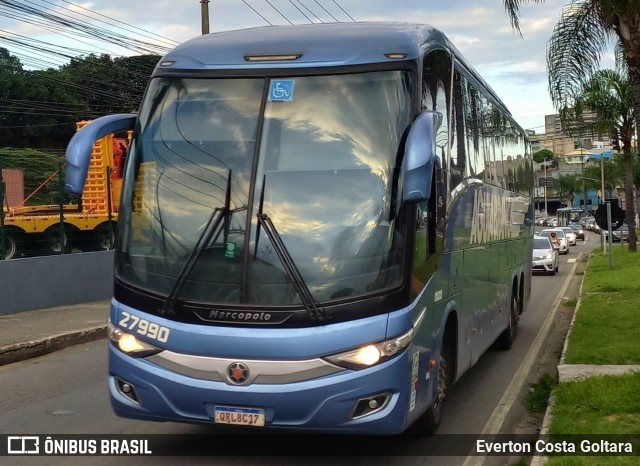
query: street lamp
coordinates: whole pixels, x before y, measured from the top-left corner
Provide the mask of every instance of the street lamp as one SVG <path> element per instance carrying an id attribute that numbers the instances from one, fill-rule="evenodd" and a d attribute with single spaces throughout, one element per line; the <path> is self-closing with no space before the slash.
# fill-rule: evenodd
<path id="1" fill-rule="evenodd" d="M 592 181 L 597 183 L 599 181 L 601 182 L 601 188 L 602 194 L 600 203 L 602 204 L 604 203 L 603 198 L 604 200 L 604 190 L 605 182 L 609 186 L 612 193 L 616 192 L 615 191 L 614 185 L 610 182 L 609 181 L 605 181 L 603 177 L 601 180 L 598 180 L 594 178 L 587 177 L 581 176 L 583 177 L 576 177 L 576 180 L 581 180 L 579 179 Z"/>
<path id="2" fill-rule="evenodd" d="M 546 164 L 547 158 L 543 158 L 544 176 L 544 181 L 543 185 L 544 195 L 544 207 L 545 217 L 549 216 L 548 215 L 547 200 L 547 183 Z"/>
<path id="3" fill-rule="evenodd" d="M 604 174 L 603 153 L 602 151 L 600 154 L 600 158 L 601 178 L 601 187 L 602 191 L 601 204 L 605 203 L 604 197 L 605 187 Z"/>

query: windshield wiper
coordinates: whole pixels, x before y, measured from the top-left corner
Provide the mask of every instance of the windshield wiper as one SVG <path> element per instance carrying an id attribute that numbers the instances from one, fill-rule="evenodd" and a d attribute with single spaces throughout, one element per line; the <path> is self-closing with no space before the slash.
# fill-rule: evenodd
<path id="1" fill-rule="evenodd" d="M 196 245 L 186 260 L 170 293 L 159 310 L 160 314 L 167 314 L 172 315 L 174 312 L 174 306 L 179 293 L 205 247 L 209 244 L 214 234 L 217 232 L 222 221 L 226 216 L 226 208 L 218 208 L 214 209 L 211 216 L 208 221 L 203 232 L 198 239 Z"/>
<path id="2" fill-rule="evenodd" d="M 309 289 L 275 227 L 267 214 L 261 213 L 257 213 L 258 225 L 263 228 L 272 244 L 290 279 L 311 319 L 315 321 L 323 322 L 325 318 L 324 309 L 318 307 Z"/>
<path id="3" fill-rule="evenodd" d="M 195 246 L 186 260 L 169 294 L 159 309 L 159 313 L 163 315 L 174 315 L 174 307 L 179 293 L 195 265 L 198 259 L 218 230 L 223 219 L 225 220 L 224 233 L 226 243 L 229 227 L 230 203 L 231 171 L 230 169 L 228 176 L 224 207 L 215 207 L 201 234 L 198 238 Z"/>

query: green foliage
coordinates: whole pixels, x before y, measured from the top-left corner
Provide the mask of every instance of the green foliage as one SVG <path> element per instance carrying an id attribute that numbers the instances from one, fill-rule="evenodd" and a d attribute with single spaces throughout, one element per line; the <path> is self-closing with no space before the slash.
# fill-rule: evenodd
<path id="1" fill-rule="evenodd" d="M 610 268 L 608 254 L 592 254 L 583 284 L 584 293 L 569 339 L 566 362 L 574 364 L 640 364 L 640 313 L 638 312 L 637 297 L 640 292 L 640 276 L 637 272 L 638 268 L 638 256 L 619 245 L 612 249 L 614 268 Z"/>
<path id="2" fill-rule="evenodd" d="M 23 169 L 24 175 L 25 197 L 33 192 L 47 179 L 58 171 L 60 164 L 64 162 L 63 158 L 35 150 L 31 149 L 20 149 L 4 148 L 0 150 L 0 159 L 4 168 L 16 168 Z M 58 204 L 60 189 L 57 175 L 55 176 L 33 196 L 30 198 L 26 205 L 41 205 Z M 66 194 L 63 202 L 68 203 L 70 198 Z"/>
<path id="3" fill-rule="evenodd" d="M 106 114 L 136 112 L 139 106 L 149 78 L 160 57 L 156 55 L 145 55 L 112 59 L 109 55 L 79 57 L 58 69 L 38 70 L 34 71 L 24 70 L 18 58 L 10 55 L 7 49 L 0 48 L 0 96 L 4 102 L 0 115 L 0 138 L 6 146 L 21 148 L 28 147 L 61 153 L 75 132 L 77 121 L 92 119 Z"/>
<path id="4" fill-rule="evenodd" d="M 537 413 L 541 413 L 545 411 L 547 407 L 549 398 L 557 383 L 556 379 L 549 374 L 544 373 L 537 382 L 531 385 L 531 389 L 526 401 L 527 407 L 531 412 Z"/>
<path id="5" fill-rule="evenodd" d="M 632 373 L 627 375 L 617 376 L 606 376 L 592 377 L 585 380 L 560 384 L 554 391 L 556 402 L 554 406 L 554 416 L 550 430 L 550 434 L 634 434 L 640 431 L 640 391 L 638 387 L 640 383 L 640 373 Z"/>
<path id="6" fill-rule="evenodd" d="M 572 205 L 576 192 L 580 190 L 582 187 L 581 179 L 579 181 L 575 175 L 560 175 L 555 181 L 554 185 L 559 194 L 561 198 L 567 200 L 567 205 Z"/>
<path id="7" fill-rule="evenodd" d="M 547 149 L 542 149 L 532 154 L 533 160 L 537 163 L 542 163 L 545 159 L 549 160 L 550 159 L 554 159 L 555 157 L 554 153 L 551 150 Z"/>

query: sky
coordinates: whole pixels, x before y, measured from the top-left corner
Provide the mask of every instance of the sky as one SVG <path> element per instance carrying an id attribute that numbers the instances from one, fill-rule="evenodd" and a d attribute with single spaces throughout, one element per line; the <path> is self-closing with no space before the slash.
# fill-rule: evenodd
<path id="1" fill-rule="evenodd" d="M 563 9 L 571 0 L 547 0 L 542 4 L 522 5 L 521 10 L 521 36 L 512 29 L 502 0 L 446 0 L 437 2 L 424 0 L 209 0 L 209 32 L 288 23 L 372 21 L 388 20 L 429 24 L 443 31 L 497 93 L 523 128 L 544 133 L 544 115 L 556 113 L 547 91 L 546 46 Z M 52 46 L 71 47 L 75 50 L 97 53 L 109 53 L 116 56 L 131 55 L 131 51 L 120 47 L 116 44 L 80 38 L 73 31 L 60 27 L 53 28 L 41 20 L 33 20 L 25 10 L 11 7 L 53 10 L 55 14 L 145 40 L 171 47 L 202 33 L 201 0 L 169 0 L 139 1 L 133 6 L 131 0 L 92 0 L 88 1 L 46 0 L 14 0 L 0 4 L 0 45 L 19 57 L 27 69 L 34 56 L 41 61 L 45 55 L 18 48 L 6 38 L 25 37 L 43 41 Z M 56 68 L 62 63 L 63 58 L 53 57 L 49 66 Z"/>

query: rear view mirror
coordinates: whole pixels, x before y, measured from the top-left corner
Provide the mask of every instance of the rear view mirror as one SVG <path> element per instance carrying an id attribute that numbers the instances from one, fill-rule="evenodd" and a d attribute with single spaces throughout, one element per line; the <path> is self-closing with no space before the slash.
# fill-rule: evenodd
<path id="1" fill-rule="evenodd" d="M 435 138 L 436 132 L 442 121 L 442 115 L 437 112 L 426 111 L 420 114 L 414 121 L 409 131 L 405 147 L 403 167 L 403 199 L 407 202 L 422 202 L 428 199 L 430 193 L 436 155 L 435 146 Z"/>
<path id="2" fill-rule="evenodd" d="M 67 147 L 66 152 L 66 162 L 67 160 L 65 189 L 69 192 L 75 194 L 81 194 L 83 190 L 87 175 L 92 150 L 96 140 L 106 135 L 121 131 L 133 130 L 137 118 L 137 114 L 117 114 L 101 117 L 89 123 L 74 134 Z"/>

